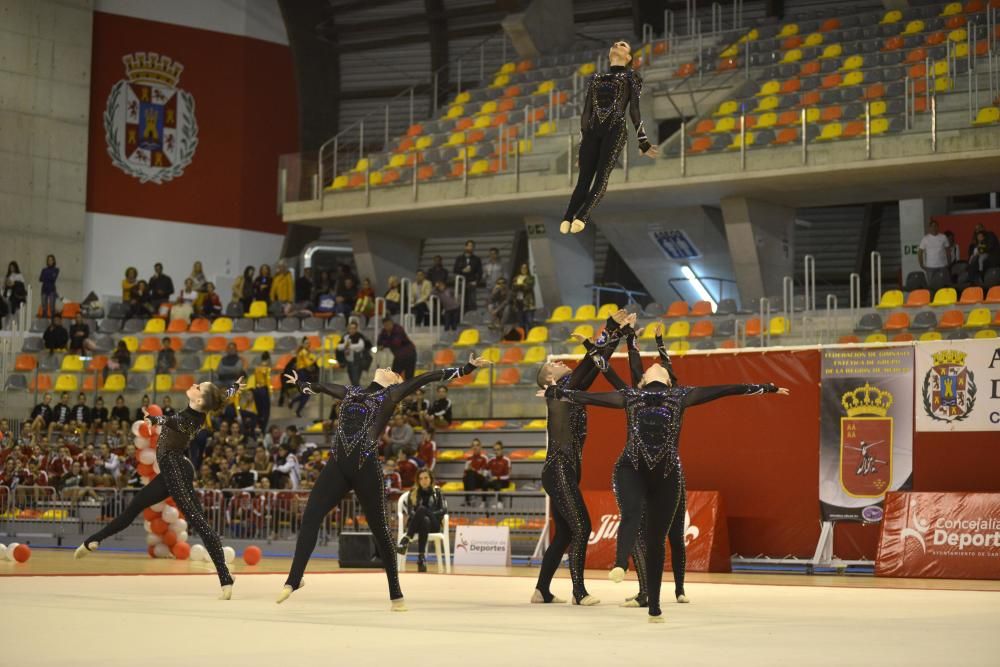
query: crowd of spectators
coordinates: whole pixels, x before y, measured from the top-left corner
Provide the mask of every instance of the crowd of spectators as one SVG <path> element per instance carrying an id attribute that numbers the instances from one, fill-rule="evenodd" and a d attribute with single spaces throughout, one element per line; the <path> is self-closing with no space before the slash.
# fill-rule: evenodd
<path id="1" fill-rule="evenodd" d="M 994 232 L 985 228 L 984 224 L 978 224 L 974 227 L 971 241 L 963 258 L 961 245 L 956 240 L 953 232 L 947 231 L 942 233 L 937 222 L 932 220 L 928 226 L 928 232 L 921 240 L 918 250 L 918 260 L 921 268 L 925 273 L 929 284 L 940 282 L 946 285 L 953 284 L 958 287 L 971 286 L 989 287 L 984 283 L 989 269 L 1000 269 L 1000 241 Z"/>

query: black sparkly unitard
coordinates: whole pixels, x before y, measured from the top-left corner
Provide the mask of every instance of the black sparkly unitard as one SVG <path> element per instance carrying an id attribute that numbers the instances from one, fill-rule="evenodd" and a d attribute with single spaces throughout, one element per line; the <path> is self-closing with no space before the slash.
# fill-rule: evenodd
<path id="1" fill-rule="evenodd" d="M 584 583 L 584 565 L 587 545 L 591 532 L 591 522 L 579 488 L 582 462 L 582 453 L 587 431 L 587 415 L 585 406 L 547 398 L 548 436 L 546 459 L 541 475 L 543 487 L 549 496 L 551 513 L 555 527 L 555 534 L 544 554 L 536 587 L 546 601 L 551 601 L 550 584 L 564 554 L 569 550 L 569 565 L 574 595 L 579 601 L 587 595 Z M 568 390 L 587 390 L 600 372 L 591 357 L 587 354 L 572 372 L 558 381 L 558 386 Z M 613 319 L 609 319 L 604 332 L 595 347 L 599 356 L 606 359 L 613 353 L 624 332 Z"/>
<path id="2" fill-rule="evenodd" d="M 651 146 L 644 129 L 639 107 L 639 101 L 642 84 L 641 79 L 633 69 L 622 66 L 612 66 L 608 72 L 597 74 L 592 77 L 586 90 L 581 122 L 582 137 L 579 154 L 579 171 L 578 180 L 565 215 L 564 220 L 580 219 L 586 222 L 606 191 L 610 175 L 627 140 L 626 122 L 625 117 L 627 112 L 636 130 L 640 150 L 645 153 Z"/>
<path id="3" fill-rule="evenodd" d="M 648 384 L 640 389 L 627 386 L 607 362 L 602 363 L 599 355 L 594 350 L 591 355 L 617 391 L 602 393 L 574 391 L 556 387 L 549 392 L 552 397 L 584 405 L 594 405 L 625 410 L 627 419 L 626 445 L 616 466 L 615 491 L 622 505 L 622 522 L 618 533 L 619 544 L 633 545 L 637 539 L 639 518 L 644 516 L 646 584 L 650 616 L 660 616 L 660 593 L 665 555 L 665 540 L 676 518 L 684 488 L 678 448 L 684 410 L 727 396 L 773 393 L 778 390 L 774 385 L 744 384 L 702 387 L 670 386 L 657 382 Z M 684 517 L 678 517 L 682 526 Z"/>
<path id="4" fill-rule="evenodd" d="M 399 402 L 414 391 L 432 382 L 446 382 L 472 372 L 476 367 L 468 363 L 464 368 L 450 368 L 422 374 L 402 383 L 387 387 L 374 383 L 365 388 L 333 384 L 301 383 L 300 389 L 326 394 L 341 400 L 334 444 L 330 459 L 322 470 L 308 499 L 302 518 L 293 560 L 286 584 L 296 589 L 300 586 L 304 571 L 314 549 L 323 519 L 349 491 L 353 490 L 359 500 L 386 571 L 391 599 L 403 598 L 399 582 L 395 552 L 388 521 L 382 468 L 378 456 L 379 439 Z"/>
<path id="5" fill-rule="evenodd" d="M 194 472 L 193 464 L 184 456 L 191 441 L 205 423 L 205 414 L 189 407 L 173 416 L 148 416 L 152 425 L 162 427 L 159 437 L 156 455 L 161 472 L 136 494 L 122 513 L 93 535 L 86 539 L 85 543 L 100 542 L 130 526 L 144 509 L 172 497 L 191 528 L 200 535 L 217 571 L 221 585 L 232 585 L 233 579 L 226 564 L 221 540 L 207 520 L 193 488 Z M 226 399 L 231 398 L 238 388 L 234 385 L 226 392 Z"/>

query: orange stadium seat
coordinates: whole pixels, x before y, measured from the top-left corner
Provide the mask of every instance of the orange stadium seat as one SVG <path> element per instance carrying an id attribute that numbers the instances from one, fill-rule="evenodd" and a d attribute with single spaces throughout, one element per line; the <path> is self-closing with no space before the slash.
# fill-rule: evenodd
<path id="1" fill-rule="evenodd" d="M 225 350 L 228 342 L 226 338 L 222 336 L 215 336 L 209 338 L 206 342 L 204 351 L 208 353 L 219 353 Z"/>
<path id="2" fill-rule="evenodd" d="M 166 331 L 169 333 L 185 333 L 188 329 L 188 321 L 181 319 L 175 319 L 170 321 Z"/>
<path id="3" fill-rule="evenodd" d="M 205 318 L 196 318 L 191 323 L 189 330 L 190 333 L 206 333 L 210 330 L 211 322 Z"/>
<path id="4" fill-rule="evenodd" d="M 982 287 L 973 286 L 965 288 L 962 292 L 958 305 L 977 305 L 983 302 L 984 298 Z"/>
<path id="5" fill-rule="evenodd" d="M 918 289 L 910 292 L 907 296 L 905 307 L 912 308 L 926 307 L 930 302 L 930 292 L 926 289 Z"/>
<path id="6" fill-rule="evenodd" d="M 957 310 L 949 310 L 942 315 L 938 323 L 938 329 L 956 329 L 962 327 L 965 321 L 964 317 L 961 311 Z"/>
<path id="7" fill-rule="evenodd" d="M 690 310 L 688 303 L 684 301 L 675 301 L 669 305 L 667 312 L 662 316 L 666 318 L 683 317 L 688 315 Z"/>
<path id="8" fill-rule="evenodd" d="M 909 316 L 904 312 L 891 313 L 884 326 L 886 331 L 901 331 L 909 328 L 910 323 Z"/>
<path id="9" fill-rule="evenodd" d="M 32 371 L 36 368 L 37 364 L 35 356 L 31 354 L 18 354 L 15 360 L 15 371 L 20 372 L 28 372 Z"/>
<path id="10" fill-rule="evenodd" d="M 434 355 L 433 362 L 434 366 L 443 367 L 451 366 L 455 363 L 456 357 L 454 350 L 450 348 L 444 348 L 446 349 L 437 350 Z"/>

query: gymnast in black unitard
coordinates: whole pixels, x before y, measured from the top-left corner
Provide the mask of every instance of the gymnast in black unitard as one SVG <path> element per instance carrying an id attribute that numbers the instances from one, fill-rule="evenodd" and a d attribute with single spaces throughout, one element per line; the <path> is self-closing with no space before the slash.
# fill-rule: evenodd
<path id="1" fill-rule="evenodd" d="M 555 527 L 555 535 L 544 553 L 536 588 L 531 599 L 532 603 L 564 603 L 550 592 L 551 581 L 565 553 L 569 550 L 569 566 L 573 587 L 573 604 L 588 606 L 600 603 L 597 598 L 588 594 L 584 582 L 584 565 L 587 546 L 591 531 L 591 522 L 579 488 L 583 448 L 586 437 L 587 420 L 586 407 L 554 399 L 547 399 L 548 439 L 546 456 L 541 475 L 543 487 L 550 499 L 551 514 Z M 537 377 L 540 388 L 557 386 L 573 390 L 584 390 L 590 387 L 600 371 L 588 353 L 573 370 L 561 362 L 548 362 L 541 367 Z M 606 358 L 612 354 L 624 332 L 631 332 L 636 317 L 620 309 L 607 322 L 604 332 L 593 347 L 601 357 Z"/>
<path id="2" fill-rule="evenodd" d="M 658 148 L 649 142 L 641 118 L 639 101 L 642 84 L 641 78 L 629 65 L 632 59 L 628 42 L 619 39 L 609 50 L 609 71 L 596 74 L 591 78 L 586 89 L 581 119 L 582 138 L 579 150 L 579 173 L 577 183 L 560 227 L 561 233 L 578 233 L 584 229 L 593 210 L 604 196 L 610 176 L 627 141 L 626 109 L 635 128 L 641 154 L 654 159 L 658 154 Z"/>
<path id="3" fill-rule="evenodd" d="M 667 535 L 676 516 L 683 488 L 678 450 L 679 438 L 685 409 L 727 396 L 773 393 L 787 395 L 789 390 L 770 384 L 744 384 L 701 387 L 674 386 L 667 368 L 657 362 L 646 370 L 638 387 L 627 386 L 594 346 L 589 354 L 617 391 L 601 393 L 592 393 L 570 390 L 554 385 L 546 390 L 547 396 L 580 404 L 625 409 L 627 419 L 626 444 L 615 470 L 615 485 L 622 511 L 622 522 L 618 534 L 620 548 L 628 549 L 637 539 L 638 525 L 645 504 L 645 562 L 650 622 L 663 622 L 660 596 Z M 633 339 L 629 345 L 630 367 L 641 362 Z M 623 561 L 619 552 L 619 564 Z"/>
<path id="4" fill-rule="evenodd" d="M 85 540 L 76 550 L 75 557 L 79 559 L 96 549 L 102 541 L 130 526 L 144 509 L 172 497 L 190 525 L 200 535 L 215 566 L 222 588 L 220 599 L 231 599 L 233 579 L 227 567 L 221 541 L 207 520 L 193 489 L 194 471 L 193 465 L 185 456 L 191 440 L 204 427 L 206 415 L 222 409 L 226 402 L 245 386 L 242 377 L 227 390 L 223 390 L 208 382 L 193 385 L 185 392 L 189 402 L 188 408 L 171 416 L 151 416 L 143 409 L 146 425 L 162 427 L 155 456 L 161 472 L 139 491 L 121 514 Z"/>
<path id="5" fill-rule="evenodd" d="M 307 394 L 324 393 L 341 400 L 333 448 L 330 459 L 322 470 L 308 499 L 302 518 L 291 569 L 277 601 L 281 603 L 302 585 L 304 570 L 315 547 L 322 520 L 353 489 L 360 502 L 386 571 L 393 611 L 406 611 L 399 582 L 395 552 L 387 518 L 382 467 L 378 459 L 379 439 L 396 407 L 404 398 L 421 387 L 436 381 L 446 382 L 470 373 L 476 368 L 488 364 L 487 359 L 469 357 L 471 361 L 462 368 L 448 368 L 422 374 L 404 382 L 400 375 L 387 368 L 376 369 L 372 383 L 366 387 L 300 382 L 295 370 L 285 376 L 287 381 L 298 385 L 300 391 Z"/>

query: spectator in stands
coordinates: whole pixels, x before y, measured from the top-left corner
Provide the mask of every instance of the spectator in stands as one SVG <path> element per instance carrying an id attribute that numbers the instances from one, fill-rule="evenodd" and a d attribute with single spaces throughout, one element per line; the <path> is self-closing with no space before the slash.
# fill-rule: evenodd
<path id="1" fill-rule="evenodd" d="M 146 281 L 139 280 L 132 289 L 129 301 L 129 309 L 127 315 L 130 318 L 147 319 L 155 312 L 151 294 L 148 288 Z"/>
<path id="2" fill-rule="evenodd" d="M 440 385 L 437 389 L 437 395 L 435 400 L 430 409 L 430 415 L 433 419 L 436 427 L 448 427 L 453 420 L 452 415 L 452 403 L 448 396 L 448 388 L 444 385 Z"/>
<path id="3" fill-rule="evenodd" d="M 972 240 L 968 247 L 968 256 L 971 258 L 975 251 L 978 245 L 977 237 L 980 232 L 985 232 L 988 239 L 992 241 L 993 244 L 1000 244 L 997 240 L 997 237 L 995 233 L 987 229 L 982 223 L 977 223 L 974 228 L 972 235 Z"/>
<path id="4" fill-rule="evenodd" d="M 327 287 L 319 290 L 316 297 L 316 301 L 314 309 L 316 313 L 325 314 L 331 314 L 335 312 L 337 307 L 336 296 L 333 287 Z"/>
<path id="5" fill-rule="evenodd" d="M 490 328 L 495 329 L 501 328 L 506 318 L 509 309 L 511 298 L 511 293 L 509 289 L 505 278 L 500 277 L 495 283 L 492 289 L 488 303 L 488 310 L 491 319 L 490 324 Z"/>
<path id="6" fill-rule="evenodd" d="M 466 492 L 478 490 L 487 489 L 488 459 L 482 452 L 481 441 L 477 438 L 472 441 L 471 452 L 466 462 L 463 478 L 463 487 Z M 463 504 L 469 505 L 469 496 L 466 496 Z"/>
<path id="7" fill-rule="evenodd" d="M 257 473 L 253 469 L 253 458 L 244 456 L 240 458 L 238 463 L 239 469 L 231 478 L 232 488 L 239 489 L 252 489 L 256 486 L 257 478 Z"/>
<path id="8" fill-rule="evenodd" d="M 254 299 L 254 284 L 255 268 L 252 266 L 247 266 L 242 275 L 237 278 L 232 285 L 231 295 L 231 301 L 241 302 L 244 313 L 248 311 L 251 303 Z"/>
<path id="9" fill-rule="evenodd" d="M 46 258 L 46 265 L 40 273 L 39 280 L 41 284 L 41 305 L 43 317 L 52 317 L 56 312 L 56 302 L 58 298 L 57 286 L 56 285 L 59 274 L 59 269 L 56 264 L 56 260 L 53 254 L 49 254 Z"/>
<path id="10" fill-rule="evenodd" d="M 194 289 L 199 292 L 204 291 L 205 284 L 208 282 L 204 273 L 201 261 L 195 261 L 193 264 L 192 270 L 188 278 L 191 282 Z"/>
<path id="11" fill-rule="evenodd" d="M 385 437 L 386 454 L 391 457 L 396 457 L 402 452 L 407 452 L 413 448 L 414 432 L 413 428 L 407 423 L 402 415 L 398 414 L 392 418 L 390 429 Z"/>
<path id="12" fill-rule="evenodd" d="M 71 414 L 72 410 L 69 404 L 70 396 L 69 392 L 63 392 L 60 397 L 60 401 L 53 408 L 51 421 L 49 422 L 48 435 L 51 442 L 54 432 L 57 431 L 64 433 L 71 420 Z"/>
<path id="13" fill-rule="evenodd" d="M 350 315 L 357 301 L 358 290 L 352 276 L 345 276 L 339 283 L 335 295 L 335 312 L 342 314 L 346 317 Z"/>
<path id="14" fill-rule="evenodd" d="M 289 270 L 286 262 L 282 259 L 277 262 L 276 267 L 276 272 L 270 290 L 270 302 L 291 303 L 295 297 L 294 282 L 293 276 Z"/>
<path id="15" fill-rule="evenodd" d="M 122 395 L 118 395 L 111 411 L 111 420 L 113 428 L 124 429 L 130 426 L 130 419 L 131 415 L 130 411 L 126 405 Z"/>
<path id="16" fill-rule="evenodd" d="M 9 307 L 10 315 L 16 315 L 21 306 L 26 302 L 27 296 L 27 290 L 24 278 L 16 261 L 13 261 L 9 263 L 4 283 L 3 296 L 6 300 Z"/>
<path id="17" fill-rule="evenodd" d="M 366 324 L 374 314 L 375 308 L 375 293 L 369 278 L 364 278 L 360 287 L 357 292 L 355 303 L 353 308 L 353 312 L 364 315 Z"/>
<path id="18" fill-rule="evenodd" d="M 405 400 L 401 405 L 402 412 L 412 427 L 416 428 L 424 428 L 431 425 L 428 415 L 428 411 L 430 407 L 429 401 L 425 399 L 423 390 L 418 388 L 410 398 Z"/>
<path id="19" fill-rule="evenodd" d="M 105 429 L 109 421 L 109 412 L 105 405 L 102 397 L 98 396 L 95 400 L 94 406 L 90 409 L 91 419 L 91 427 L 94 434 Z"/>
<path id="20" fill-rule="evenodd" d="M 401 477 L 397 470 L 397 461 L 393 458 L 387 458 L 384 463 L 383 470 L 383 477 L 386 496 L 391 499 L 396 498 L 401 494 L 402 488 Z"/>
<path id="21" fill-rule="evenodd" d="M 148 410 L 149 406 L 151 402 L 150 398 L 148 394 L 144 394 L 141 399 L 140 406 L 135 410 L 134 414 L 133 421 L 139 421 L 144 419 L 145 415 L 145 411 Z"/>
<path id="22" fill-rule="evenodd" d="M 318 378 L 317 357 L 312 353 L 310 341 L 308 337 L 303 337 L 296 352 L 295 359 L 295 369 L 300 377 L 306 377 L 306 382 L 311 381 L 313 377 Z M 300 392 L 289 401 L 289 409 L 296 409 L 296 415 L 301 418 L 303 410 L 311 397 L 311 394 Z M 297 403 L 298 408 L 294 408 Z"/>
<path id="23" fill-rule="evenodd" d="M 69 352 L 85 357 L 97 347 L 90 338 L 90 327 L 84 320 L 81 315 L 78 314 L 70 328 L 69 333 Z"/>
<path id="24" fill-rule="evenodd" d="M 135 267 L 130 266 L 126 268 L 124 277 L 121 283 L 122 295 L 122 299 L 123 303 L 128 303 L 131 301 L 133 290 L 138 282 L 137 271 Z"/>
<path id="25" fill-rule="evenodd" d="M 50 393 L 45 393 L 41 403 L 37 404 L 31 411 L 29 419 L 31 424 L 30 429 L 33 433 L 38 433 L 43 429 L 47 429 L 53 417 L 53 412 L 51 404 L 52 397 Z"/>
<path id="26" fill-rule="evenodd" d="M 176 410 L 172 407 L 172 401 L 171 396 L 167 394 L 162 397 L 161 402 L 161 409 L 165 417 L 169 417 L 176 414 Z"/>
<path id="27" fill-rule="evenodd" d="M 425 555 L 429 533 L 440 532 L 442 522 L 447 511 L 447 505 L 439 488 L 435 484 L 433 473 L 429 470 L 421 470 L 418 475 L 416 484 L 409 493 L 405 504 L 407 517 L 406 532 L 397 549 L 398 553 L 405 554 L 414 536 L 418 536 L 418 572 L 426 572 Z"/>
<path id="28" fill-rule="evenodd" d="M 161 341 L 161 348 L 157 355 L 156 364 L 156 372 L 159 374 L 165 374 L 170 373 L 177 368 L 177 363 L 176 354 L 172 347 L 171 339 L 168 337 L 163 337 Z"/>
<path id="29" fill-rule="evenodd" d="M 401 305 L 401 296 L 400 281 L 397 276 L 390 276 L 388 279 L 388 286 L 384 296 L 386 312 L 390 316 L 395 316 L 399 314 Z"/>
<path id="30" fill-rule="evenodd" d="M 511 476 L 511 460 L 504 455 L 503 442 L 497 441 L 493 447 L 494 456 L 489 461 L 487 465 L 489 472 L 488 488 L 498 491 L 509 488 L 511 485 L 510 474 Z M 497 507 L 501 507 L 500 502 Z"/>
<path id="31" fill-rule="evenodd" d="M 56 314 L 43 334 L 43 342 L 50 355 L 59 350 L 66 350 L 69 343 L 69 335 L 62 323 L 62 319 L 60 315 Z"/>
<path id="32" fill-rule="evenodd" d="M 271 297 L 271 288 L 273 284 L 273 278 L 271 274 L 271 270 L 269 264 L 261 264 L 257 277 L 253 280 L 253 292 L 254 300 L 262 301 L 270 303 Z"/>
<path id="33" fill-rule="evenodd" d="M 263 444 L 258 444 L 255 448 L 255 453 L 253 459 L 253 470 L 257 473 L 258 477 L 262 477 L 269 476 L 273 468 L 273 464 L 267 453 L 267 450 Z"/>
<path id="34" fill-rule="evenodd" d="M 78 403 L 72 407 L 70 417 L 70 427 L 78 431 L 82 434 L 87 433 L 90 429 L 92 418 L 91 410 L 86 401 L 86 396 L 82 391 L 78 395 Z"/>
<path id="35" fill-rule="evenodd" d="M 193 279 L 189 277 L 185 279 L 183 288 L 178 294 L 176 300 L 170 310 L 169 317 L 171 319 L 190 320 L 195 310 L 195 307 L 202 295 L 195 287 Z"/>
<path id="36" fill-rule="evenodd" d="M 413 312 L 417 326 L 428 326 L 430 322 L 429 300 L 432 292 L 432 286 L 431 281 L 427 280 L 423 271 L 418 270 L 409 291 L 410 307 L 411 312 Z"/>
<path id="37" fill-rule="evenodd" d="M 107 379 L 107 376 L 113 372 L 117 373 L 126 374 L 128 369 L 131 365 L 131 355 L 124 339 L 118 341 L 118 343 L 112 354 L 109 358 L 104 370 L 104 378 Z"/>
<path id="38" fill-rule="evenodd" d="M 417 355 L 416 348 L 401 325 L 395 324 L 391 317 L 385 317 L 382 322 L 383 326 L 377 341 L 377 349 L 389 349 L 393 356 L 392 371 L 401 375 L 405 380 L 414 376 Z"/>
<path id="39" fill-rule="evenodd" d="M 278 447 L 277 459 L 272 471 L 272 487 L 278 489 L 289 488 L 296 491 L 299 487 L 299 483 L 301 471 L 297 456 L 289 449 L 289 445 L 283 444 Z"/>
<path id="40" fill-rule="evenodd" d="M 499 250 L 494 247 L 489 249 L 489 253 L 487 261 L 483 263 L 483 279 L 484 285 L 488 290 L 492 290 L 497 283 L 503 276 L 503 267 L 499 259 Z"/>
<path id="41" fill-rule="evenodd" d="M 944 233 L 948 241 L 948 255 L 949 269 L 957 262 L 961 260 L 960 253 L 960 248 L 956 242 L 954 233 L 949 230 Z"/>
<path id="42" fill-rule="evenodd" d="M 1000 242 L 994 233 L 985 229 L 982 225 L 978 225 L 974 237 L 974 243 L 970 250 L 969 267 L 969 275 L 972 282 L 981 284 L 987 270 L 994 267 L 1000 266 Z"/>
<path id="43" fill-rule="evenodd" d="M 432 260 L 432 265 L 425 274 L 427 278 L 432 284 L 436 284 L 439 280 L 447 284 L 450 275 L 447 270 L 443 265 L 443 258 L 439 255 L 435 255 Z"/>
<path id="44" fill-rule="evenodd" d="M 405 451 L 400 451 L 397 456 L 397 463 L 396 468 L 400 476 L 402 488 L 407 489 L 411 487 L 415 484 L 417 474 L 419 470 L 419 464 Z"/>
<path id="45" fill-rule="evenodd" d="M 262 430 L 266 429 L 270 418 L 270 398 L 272 365 L 270 353 L 265 351 L 253 371 L 254 385 L 252 391 L 252 395 L 257 416 L 257 426 Z"/>
<path id="46" fill-rule="evenodd" d="M 158 262 L 154 264 L 154 275 L 149 279 L 148 286 L 151 302 L 156 310 L 162 303 L 170 301 L 171 297 L 175 290 L 172 280 L 169 276 L 163 273 L 163 265 Z"/>
<path id="47" fill-rule="evenodd" d="M 938 223 L 932 219 L 928 227 L 928 232 L 921 240 L 918 251 L 918 260 L 921 268 L 927 275 L 928 283 L 932 282 L 932 273 L 943 272 L 945 284 L 950 282 L 949 261 L 949 249 L 947 237 L 939 231 Z"/>
<path id="48" fill-rule="evenodd" d="M 311 305 L 313 301 L 315 287 L 312 278 L 312 269 L 307 267 L 302 269 L 301 274 L 295 279 L 295 289 L 294 300 L 297 305 Z"/>
<path id="49" fill-rule="evenodd" d="M 364 335 L 360 333 L 357 322 L 351 321 L 348 325 L 347 332 L 338 344 L 337 349 L 338 361 L 346 367 L 350 384 L 354 386 L 360 386 L 362 373 L 368 370 L 372 362 L 371 349 L 371 344 Z"/>
<path id="50" fill-rule="evenodd" d="M 214 318 L 222 315 L 222 304 L 218 294 L 215 290 L 215 284 L 209 281 L 205 286 L 205 293 L 201 301 L 201 315 L 207 318 Z"/>
<path id="51" fill-rule="evenodd" d="M 278 444 L 280 444 L 282 435 L 280 426 L 271 426 L 267 433 L 263 436 L 262 443 L 265 449 L 269 452 L 275 450 Z"/>
<path id="52" fill-rule="evenodd" d="M 421 468 L 433 470 L 436 463 L 436 443 L 434 439 L 435 432 L 433 428 L 426 427 L 423 431 L 420 443 L 417 448 L 416 458 Z"/>
<path id="53" fill-rule="evenodd" d="M 453 294 L 451 289 L 442 281 L 438 281 L 435 285 L 433 295 L 439 300 L 441 308 L 441 318 L 444 331 L 453 331 L 457 329 L 461 316 L 461 306 Z"/>
<path id="54" fill-rule="evenodd" d="M 527 263 L 522 263 L 518 273 L 514 278 L 512 287 L 513 295 L 513 304 L 521 325 L 526 332 L 534 325 L 535 295 L 534 291 L 535 281 Z"/>
<path id="55" fill-rule="evenodd" d="M 224 386 L 228 386 L 241 377 L 246 375 L 246 361 L 239 353 L 235 343 L 229 342 L 226 347 L 225 353 L 221 358 L 217 370 L 218 382 Z"/>
<path id="56" fill-rule="evenodd" d="M 483 279 L 482 261 L 474 254 L 475 242 L 469 239 L 465 244 L 464 253 L 455 259 L 454 274 L 465 277 L 465 292 L 464 303 L 466 313 L 477 309 L 476 289 Z"/>

